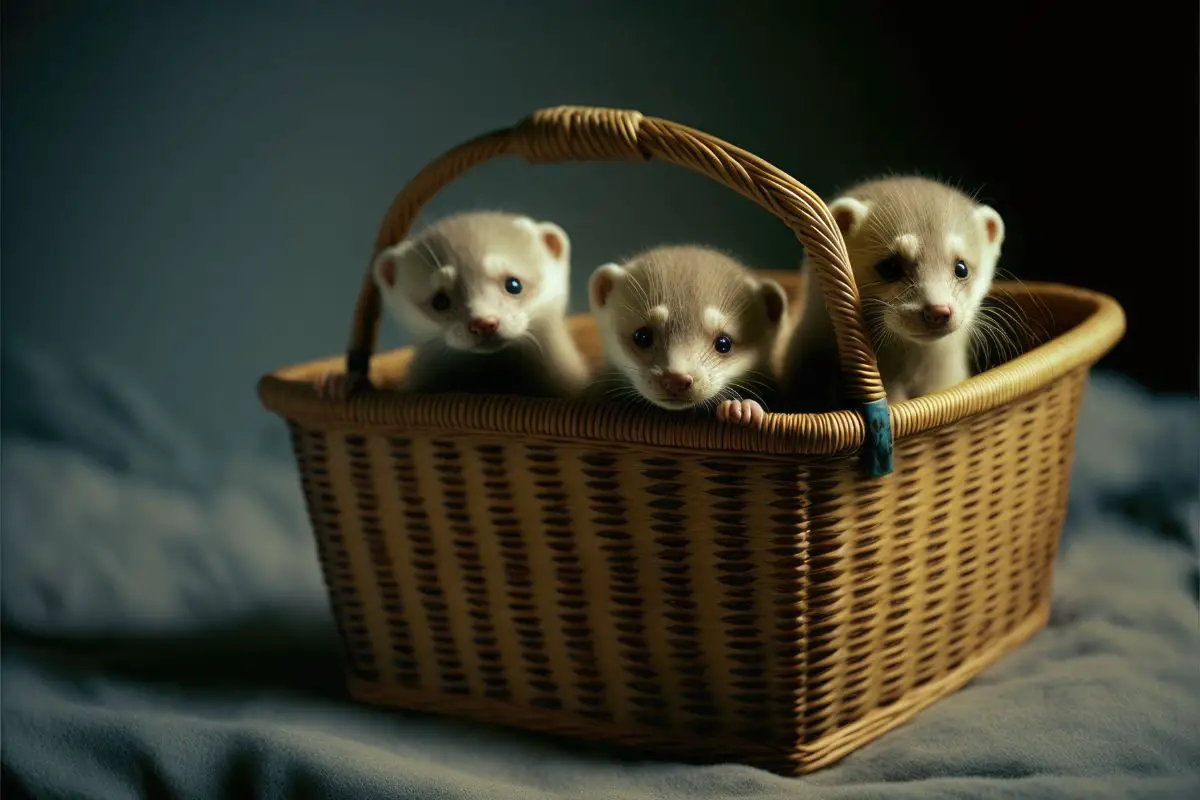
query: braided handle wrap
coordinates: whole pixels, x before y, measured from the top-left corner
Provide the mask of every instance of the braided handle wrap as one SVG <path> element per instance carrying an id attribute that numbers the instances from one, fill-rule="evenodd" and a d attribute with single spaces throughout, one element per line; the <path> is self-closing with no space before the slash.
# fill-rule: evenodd
<path id="1" fill-rule="evenodd" d="M 868 417 L 866 453 L 871 474 L 891 472 L 890 416 L 875 358 L 861 321 L 858 296 L 843 239 L 826 206 L 813 191 L 760 158 L 705 133 L 629 110 L 573 106 L 560 106 L 537 111 L 513 127 L 488 133 L 459 145 L 426 166 L 397 196 L 382 221 L 371 259 L 403 239 L 423 206 L 442 188 L 474 166 L 502 155 L 517 155 L 534 164 L 576 161 L 665 161 L 704 174 L 757 203 L 783 221 L 805 247 L 814 266 L 831 320 L 846 389 Z M 357 302 L 347 361 L 347 371 L 365 375 L 378 337 L 380 298 L 369 266 Z"/>

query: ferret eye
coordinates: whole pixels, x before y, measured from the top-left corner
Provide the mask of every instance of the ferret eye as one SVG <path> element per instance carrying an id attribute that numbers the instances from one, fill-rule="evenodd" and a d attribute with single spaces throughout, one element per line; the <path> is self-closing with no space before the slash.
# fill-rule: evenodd
<path id="1" fill-rule="evenodd" d="M 900 257 L 893 255 L 877 263 L 875 268 L 881 279 L 888 282 L 892 282 L 900 280 L 904 275 L 904 265 Z"/>
<path id="2" fill-rule="evenodd" d="M 450 297 L 443 291 L 438 291 L 432 298 L 430 302 L 432 308 L 436 311 L 442 312 L 447 310 L 450 308 L 451 302 Z"/>
<path id="3" fill-rule="evenodd" d="M 714 347 L 719 354 L 727 354 L 732 350 L 733 342 L 729 336 L 722 334 L 715 339 L 714 343 Z"/>
<path id="4" fill-rule="evenodd" d="M 509 294 L 514 295 L 520 294 L 523 288 L 520 280 L 514 277 L 509 277 L 505 283 L 505 289 Z"/>
<path id="5" fill-rule="evenodd" d="M 964 260 L 958 260 L 955 266 L 955 274 L 958 279 L 963 280 L 967 278 L 969 274 L 969 270 L 967 265 Z"/>
<path id="6" fill-rule="evenodd" d="M 641 327 L 634 332 L 632 338 L 635 345 L 639 348 L 646 349 L 652 346 L 653 342 L 653 333 L 651 329 L 647 327 Z"/>

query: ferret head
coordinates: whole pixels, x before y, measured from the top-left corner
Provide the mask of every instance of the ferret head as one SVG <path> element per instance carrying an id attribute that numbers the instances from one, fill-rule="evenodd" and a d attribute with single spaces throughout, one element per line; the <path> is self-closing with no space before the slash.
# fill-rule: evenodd
<path id="1" fill-rule="evenodd" d="M 491 212 L 476 212 L 449 217 L 434 224 L 419 235 L 383 251 L 373 263 L 374 277 L 384 303 L 414 334 L 425 340 L 441 339 L 454 350 L 482 352 L 495 351 L 530 334 L 530 323 L 548 314 L 564 315 L 569 297 L 569 240 L 564 230 L 551 222 L 537 222 L 527 217 Z"/>
<path id="2" fill-rule="evenodd" d="M 863 306 L 864 318 L 874 334 L 892 335 L 912 344 L 928 343 L 969 328 L 990 288 L 1004 237 L 1004 224 L 999 214 L 989 206 L 977 204 L 963 193 L 935 181 L 916 177 L 885 179 L 862 184 L 828 206 L 845 239 Z"/>
<path id="3" fill-rule="evenodd" d="M 627 379 L 638 394 L 661 408 L 677 410 L 731 399 L 730 390 L 749 388 L 765 377 L 786 310 L 786 295 L 776 282 L 758 278 L 732 258 L 704 247 L 661 247 L 638 256 L 623 265 L 607 264 L 596 269 L 589 280 L 590 306 L 601 333 L 607 359 Z"/>

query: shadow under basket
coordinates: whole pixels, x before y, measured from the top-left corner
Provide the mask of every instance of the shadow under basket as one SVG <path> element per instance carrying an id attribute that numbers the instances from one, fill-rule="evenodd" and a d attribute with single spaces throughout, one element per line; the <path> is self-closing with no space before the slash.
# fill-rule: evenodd
<path id="1" fill-rule="evenodd" d="M 259 381 L 262 403 L 288 421 L 353 696 L 374 704 L 429 711 L 622 746 L 685 761 L 736 761 L 788 775 L 828 766 L 958 688 L 1046 623 L 1054 564 L 1066 508 L 1077 415 L 1089 367 L 1121 338 L 1125 318 L 1113 299 L 1089 291 L 1052 285 L 998 286 L 1045 335 L 1043 342 L 947 391 L 889 407 L 895 470 L 881 476 L 864 473 L 860 452 L 868 434 L 860 411 L 769 416 L 762 430 L 684 421 L 666 412 L 517 397 L 415 396 L 379 389 L 334 402 L 317 398 L 312 380 L 359 357 L 333 358 L 283 369 Z M 401 238 L 427 196 L 419 175 L 387 217 L 377 249 Z M 370 359 L 371 381 L 379 387 L 402 379 L 411 353 L 403 349 Z M 377 310 L 367 296 L 356 319 L 355 347 L 373 348 Z M 590 359 L 601 357 L 592 319 L 573 317 L 572 331 Z M 647 157 L 666 158 L 643 141 L 668 123 L 638 116 L 632 135 Z M 815 220 L 785 221 L 840 243 L 819 200 Z M 762 171 L 764 162 L 708 136 L 705 146 Z M 567 109 L 547 123 L 580 130 L 596 111 Z M 794 293 L 797 275 L 771 273 Z M 506 134 L 534 140 L 526 122 Z"/>

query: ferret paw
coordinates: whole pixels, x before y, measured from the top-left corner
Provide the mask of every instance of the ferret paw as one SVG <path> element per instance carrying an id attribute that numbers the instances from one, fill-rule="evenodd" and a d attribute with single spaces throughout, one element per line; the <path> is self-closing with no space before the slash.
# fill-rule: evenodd
<path id="1" fill-rule="evenodd" d="M 736 424 L 754 427 L 760 427 L 765 420 L 766 412 L 758 402 L 753 400 L 728 400 L 723 402 L 718 406 L 716 414 L 719 421 L 731 424 Z"/>
<path id="2" fill-rule="evenodd" d="M 341 401 L 370 387 L 370 383 L 365 376 L 355 373 L 350 374 L 330 372 L 324 374 L 314 382 L 314 388 L 319 398 Z"/>

